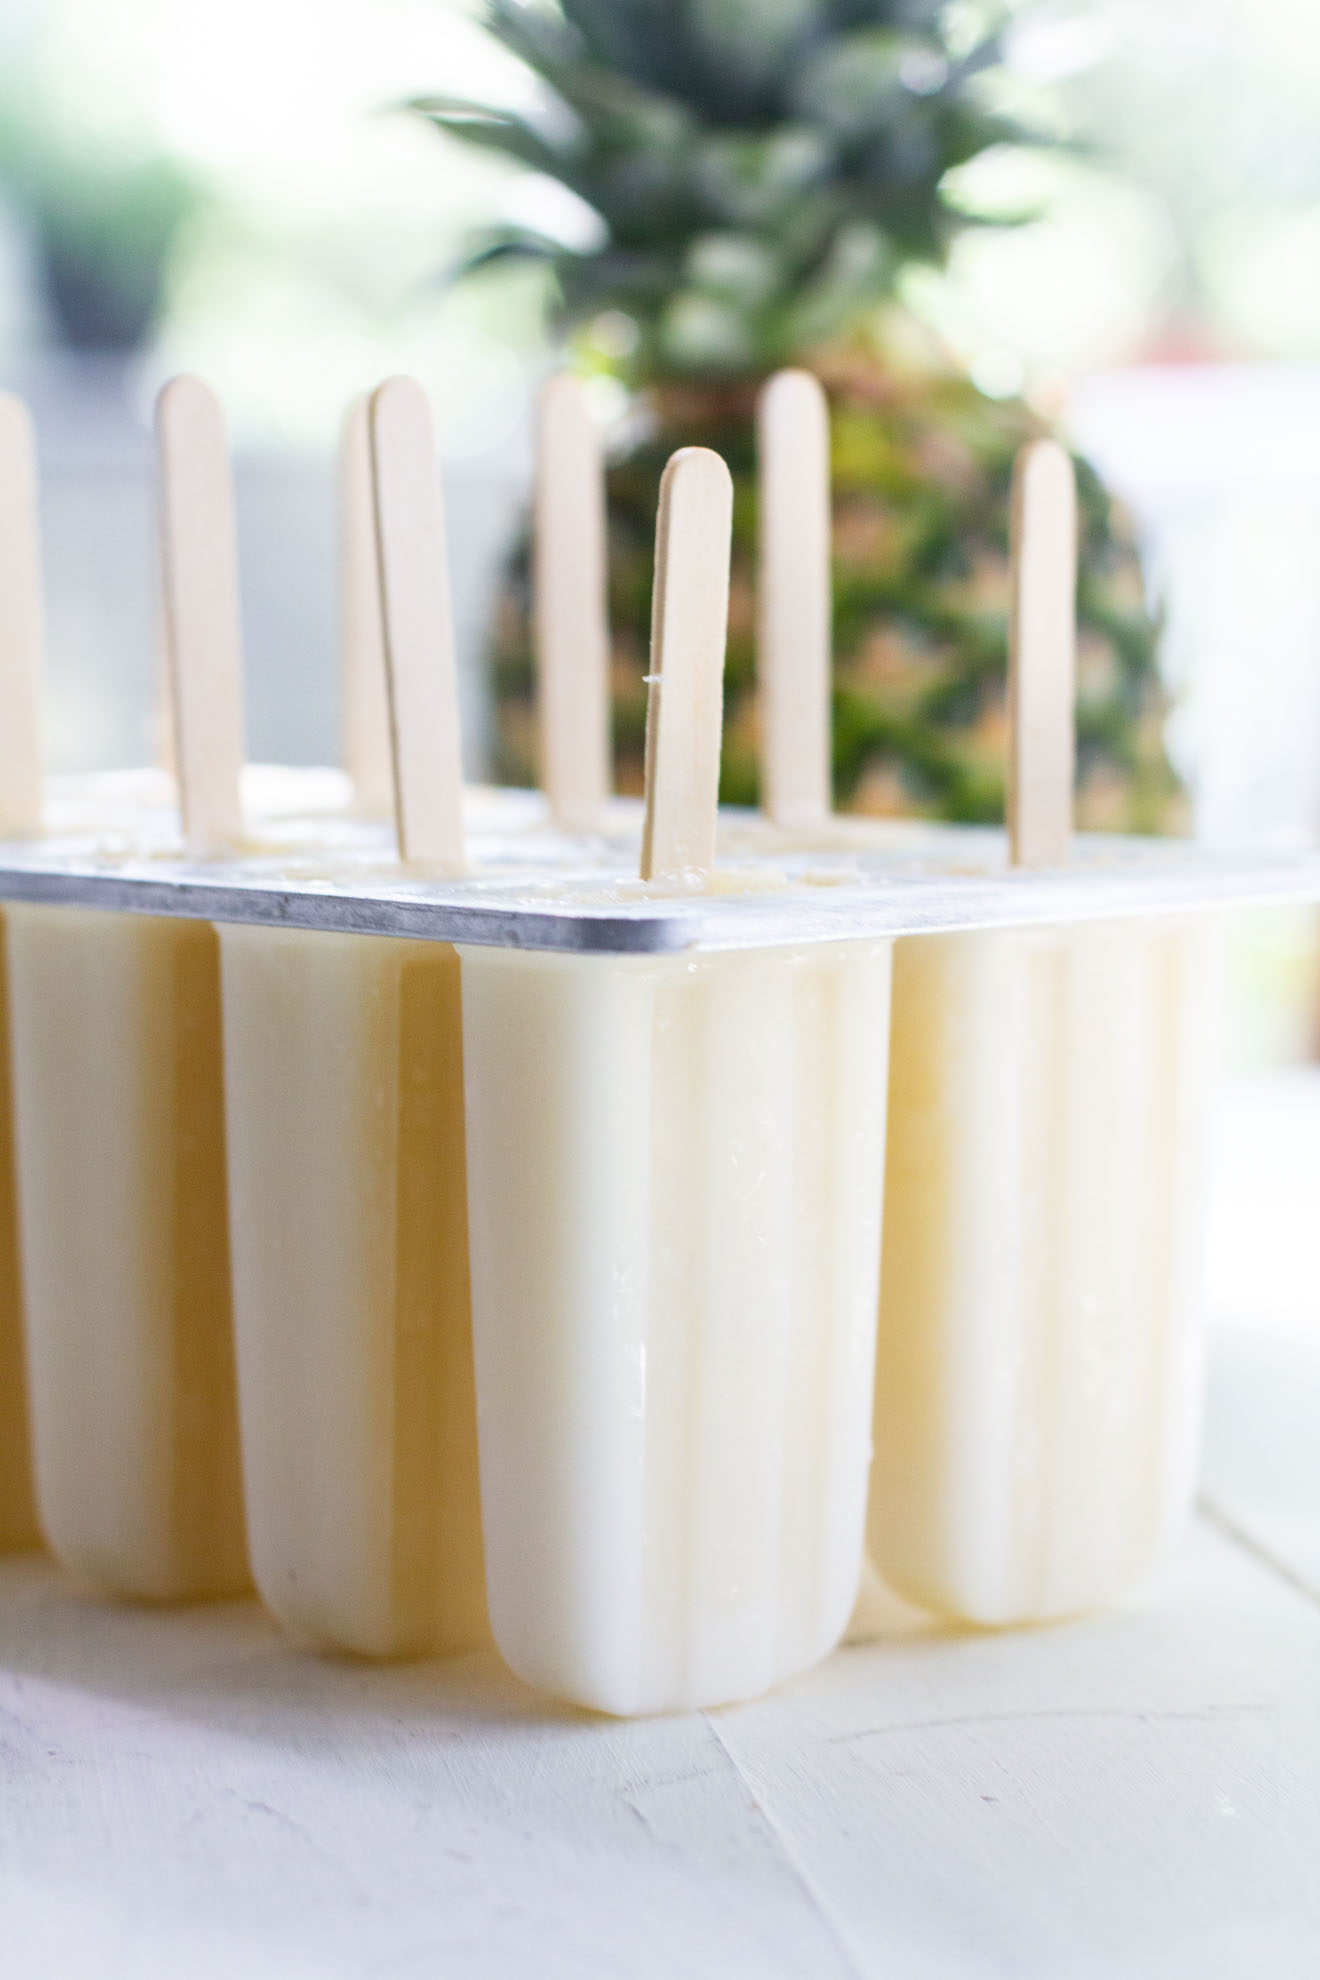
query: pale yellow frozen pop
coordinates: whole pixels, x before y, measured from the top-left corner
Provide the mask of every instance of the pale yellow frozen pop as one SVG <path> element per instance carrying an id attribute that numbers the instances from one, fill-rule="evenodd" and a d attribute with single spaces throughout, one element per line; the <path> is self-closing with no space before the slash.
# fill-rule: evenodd
<path id="1" fill-rule="evenodd" d="M 9 1064 L 9 1029 L 6 972 L 0 963 L 0 1097 L 0 1552 L 31 1547 L 38 1537 L 31 1464 L 23 1326 Z"/>
<path id="2" fill-rule="evenodd" d="M 906 1596 L 957 1618 L 993 1625 L 1037 1621 L 1097 1606 L 1118 1596 L 1152 1566 L 1189 1501 L 1199 1409 L 1200 1234 L 1213 1077 L 1219 931 L 1212 919 L 1185 916 L 906 938 L 895 949 L 886 1199 L 869 1537 L 873 1563 Z M 1042 441 L 1024 452 L 1016 482 L 1010 837 L 1015 864 L 1061 866 L 1068 861 L 1072 810 L 1074 513 L 1071 465 L 1059 447 Z"/>
<path id="3" fill-rule="evenodd" d="M 226 1208 L 218 944 L 208 925 L 57 906 L 15 905 L 7 909 L 21 1233 L 37 1491 L 41 1523 L 52 1550 L 69 1566 L 120 1592 L 156 1600 L 230 1593 L 246 1584 L 233 1371 Z M 184 828 L 190 850 L 208 855 L 227 850 L 241 831 L 237 786 L 241 742 L 233 530 L 222 415 L 201 382 L 184 378 L 165 387 L 158 406 L 166 612 Z"/>
<path id="4" fill-rule="evenodd" d="M 855 1594 L 861 1555 L 879 1242 L 889 946 L 865 940 L 752 952 L 659 957 L 575 956 L 461 947 L 475 1349 L 484 1534 L 492 1625 L 502 1655 L 528 1681 L 585 1706 L 622 1714 L 705 1706 L 754 1694 L 824 1655 L 841 1634 Z M 728 472 L 717 456 L 692 448 L 667 467 L 658 526 L 643 874 L 657 889 L 702 889 L 712 884 L 731 503 Z"/>
<path id="5" fill-rule="evenodd" d="M 40 695 L 42 668 L 42 616 L 36 510 L 36 474 L 31 422 L 24 404 L 9 394 L 0 394 L 0 838 L 24 836 L 40 829 L 41 781 Z M 10 1085 L 9 1008 L 4 922 L 0 919 L 0 1551 L 33 1545 L 37 1537 L 28 1426 Z"/>
<path id="6" fill-rule="evenodd" d="M 1128 1587 L 1158 1555 L 1191 1492 L 1198 1413 L 1199 1234 L 1214 1066 L 1220 932 L 1213 919 L 1187 916 L 906 938 L 895 947 L 885 1228 L 870 1524 L 872 1558 L 905 1594 L 958 1618 L 1016 1623 L 1094 1606 Z M 762 770 L 771 844 L 864 847 L 871 826 L 828 819 L 828 474 L 823 393 L 803 374 L 782 374 L 768 385 L 760 406 Z M 1072 832 L 1075 513 L 1071 466 L 1060 447 L 1043 442 L 1024 451 L 1015 478 L 1009 837 L 1014 866 L 1066 866 Z M 795 735 L 813 738 L 811 752 L 792 757 Z"/>
<path id="7" fill-rule="evenodd" d="M 284 1624 L 322 1642 L 381 1657 L 467 1650 L 488 1641 L 479 1515 L 468 1276 L 459 964 L 448 944 L 229 925 L 222 929 L 229 1149 L 242 1432 L 254 1576 L 265 1603 Z M 376 392 L 369 411 L 383 623 L 389 666 L 397 825 L 404 857 L 430 870 L 455 871 L 463 862 L 458 715 L 438 469 L 427 401 L 415 382 L 394 378 Z"/>

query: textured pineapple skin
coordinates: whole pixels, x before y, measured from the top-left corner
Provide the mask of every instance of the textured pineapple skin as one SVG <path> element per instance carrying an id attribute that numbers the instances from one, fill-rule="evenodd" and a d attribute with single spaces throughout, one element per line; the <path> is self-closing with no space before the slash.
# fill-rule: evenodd
<path id="1" fill-rule="evenodd" d="M 869 347 L 850 346 L 813 359 L 830 397 L 832 422 L 834 639 L 833 773 L 839 808 L 875 815 L 920 815 L 957 822 L 997 823 L 1003 818 L 1009 587 L 1008 520 L 1013 455 L 1045 428 L 1022 401 L 992 401 L 948 371 L 902 371 Z M 753 804 L 759 799 L 755 632 L 756 476 L 752 426 L 759 378 L 732 383 L 667 382 L 648 392 L 648 437 L 612 465 L 609 476 L 610 598 L 615 775 L 619 790 L 641 791 L 655 502 L 664 460 L 679 445 L 710 445 L 728 459 L 736 486 L 721 793 L 724 802 Z M 1165 832 L 1185 826 L 1185 799 L 1162 740 L 1168 702 L 1158 669 L 1159 628 L 1146 603 L 1141 567 L 1130 527 L 1085 462 L 1077 462 L 1079 516 L 1077 824 L 1083 829 Z M 496 712 L 496 773 L 504 782 L 536 782 L 527 544 L 512 553 L 496 611 L 491 652 Z"/>

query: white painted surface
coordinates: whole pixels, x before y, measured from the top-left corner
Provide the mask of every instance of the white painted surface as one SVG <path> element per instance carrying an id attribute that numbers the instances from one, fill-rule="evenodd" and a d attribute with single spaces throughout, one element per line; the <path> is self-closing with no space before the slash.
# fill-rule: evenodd
<path id="1" fill-rule="evenodd" d="M 1105 1617 L 1032 1635 L 923 1635 L 842 1651 L 817 1673 L 752 1707 L 626 1725 L 548 1708 L 486 1657 L 393 1671 L 329 1662 L 288 1647 L 250 1605 L 154 1614 L 84 1599 L 39 1561 L 0 1568 L 0 1965 L 6 1973 L 80 1976 L 341 1975 L 760 1977 L 1151 1976 L 1151 1980 L 1302 1980 L 1320 1965 L 1320 1611 L 1224 1536 L 1200 1529 L 1152 1597 Z"/>
<path id="2" fill-rule="evenodd" d="M 1212 1200 L 1214 1207 L 1208 1268 L 1212 1328 L 1203 1496 L 1214 1519 L 1320 1600 L 1320 1221 L 1320 1067 L 1284 1069 L 1236 1083 L 1225 1091 L 1217 1142 Z"/>
<path id="3" fill-rule="evenodd" d="M 1274 1333 L 1250 1333 L 1242 1329 L 1218 1337 L 1210 1369 L 1209 1414 L 1204 1487 L 1205 1502 L 1220 1521 L 1320 1601 L 1320 1343 Z"/>
<path id="4" fill-rule="evenodd" d="M 560 1980 L 1232 1980 L 1312 1980 L 1320 1968 L 1320 1614 L 1312 1539 L 1319 1524 L 1315 1424 L 1297 1371 L 1314 1346 L 1300 1329 L 1219 1334 L 1213 1357 L 1208 1512 L 1154 1588 L 1111 1614 L 1028 1634 L 944 1633 L 877 1597 L 888 1640 L 852 1647 L 760 1704 L 624 1725 L 549 1707 L 485 1657 L 388 1671 L 323 1659 L 289 1646 L 250 1604 L 153 1613 L 84 1596 L 39 1559 L 0 1563 L 0 1973 L 72 1980 L 318 1980 L 361 1975 Z"/>

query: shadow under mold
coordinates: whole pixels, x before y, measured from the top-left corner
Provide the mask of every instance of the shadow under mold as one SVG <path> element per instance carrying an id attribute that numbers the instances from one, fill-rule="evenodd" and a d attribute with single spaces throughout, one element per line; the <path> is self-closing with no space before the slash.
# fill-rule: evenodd
<path id="1" fill-rule="evenodd" d="M 444 1660 L 378 1664 L 301 1645 L 282 1633 L 253 1599 L 155 1607 L 119 1600 L 74 1581 L 46 1556 L 36 1552 L 0 1559 L 0 1675 L 10 1673 L 233 1732 L 297 1744 L 303 1752 L 322 1743 L 340 1753 L 356 1739 L 378 1738 L 382 1726 L 488 1736 L 534 1723 L 590 1726 L 599 1720 L 541 1696 L 510 1673 L 492 1650 Z"/>
<path id="2" fill-rule="evenodd" d="M 8 1673 L 274 1744 L 343 1754 L 355 1741 L 375 1745 L 385 1728 L 429 1737 L 523 1735 L 533 1727 L 606 1731 L 620 1722 L 549 1698 L 514 1677 L 492 1649 L 450 1658 L 381 1664 L 297 1642 L 281 1630 L 254 1599 L 154 1606 L 123 1600 L 78 1582 L 40 1552 L 0 1557 L 0 1680 Z M 955 1633 L 866 1577 L 843 1648 L 852 1649 Z"/>

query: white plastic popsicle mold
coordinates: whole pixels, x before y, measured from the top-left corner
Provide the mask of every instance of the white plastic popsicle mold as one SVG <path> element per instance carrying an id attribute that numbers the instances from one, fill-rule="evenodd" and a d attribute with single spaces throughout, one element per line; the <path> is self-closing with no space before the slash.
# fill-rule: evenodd
<path id="1" fill-rule="evenodd" d="M 230 1086 L 228 1103 L 246 1467 L 265 1508 L 264 1594 L 294 1627 L 377 1655 L 466 1646 L 486 1629 L 471 1514 L 464 1230 L 428 1253 L 426 1193 L 469 1191 L 487 1551 L 497 1638 L 516 1669 L 567 1698 L 625 1713 L 744 1696 L 824 1653 L 842 1626 L 860 1555 L 877 1274 L 891 939 L 1039 929 L 1046 944 L 1085 924 L 1149 924 L 1219 908 L 1320 900 L 1320 852 L 1222 854 L 1175 842 L 1081 837 L 1060 849 L 1019 765 L 1009 832 L 830 817 L 817 721 L 804 711 L 823 678 L 820 575 L 785 568 L 765 649 L 791 670 L 793 642 L 769 634 L 794 614 L 813 665 L 778 690 L 770 819 L 709 809 L 704 851 L 659 857 L 641 805 L 600 794 L 598 668 L 547 697 L 550 793 L 458 790 L 453 729 L 439 792 L 420 736 L 435 735 L 435 656 L 426 646 L 444 599 L 395 601 L 393 636 L 422 666 L 390 653 L 392 703 L 360 675 L 346 700 L 352 773 L 251 770 L 225 773 L 201 751 L 202 826 L 181 832 L 170 780 L 151 772 L 48 786 L 42 823 L 0 843 L 0 901 L 70 908 L 69 931 L 89 915 L 222 924 Z M 304 1285 L 266 1241 L 290 1159 L 312 1169 L 351 1117 L 359 1148 L 310 1203 Z M 346 501 L 345 625 L 379 675 L 382 621 L 369 599 L 391 581 L 360 500 Z M 543 668 L 568 665 L 565 626 L 600 573 L 591 519 L 564 534 L 581 582 L 559 593 L 543 570 L 538 642 Z M 781 471 L 766 543 L 816 545 L 820 487 Z M 410 1008 L 451 1072 L 458 1059 L 458 969 L 468 1086 L 467 1173 L 454 1169 L 455 1092 L 405 1023 Z M 291 1094 L 321 1095 L 330 1112 L 272 1107 L 270 1064 L 234 1012 L 256 1004 L 282 1048 Z M 821 452 L 811 393 L 795 382 L 767 407 L 762 431 Z M 521 1040 L 546 1131 L 535 1146 L 498 1104 Z M 448 1272 L 456 1326 L 409 1340 L 410 1288 Z M 382 1050 L 399 1074 L 385 1120 L 352 1116 Z M 595 1222 L 603 1279 L 584 1278 L 554 1245 Z M 389 1176 L 376 1224 L 397 1248 L 387 1261 L 362 1238 L 361 1187 Z M 728 1153 L 765 1137 L 755 1204 L 742 1191 Z M 789 1262 L 780 1283 L 757 1278 L 773 1234 Z M 402 1159 L 408 1105 L 430 1162 Z M 361 408 L 349 420 L 346 457 L 370 445 Z M 589 447 L 564 486 L 590 497 Z M 448 1407 L 449 1470 L 429 1444 Z M 405 1499 L 417 1515 L 390 1534 L 380 1520 Z M 988 1621 L 1047 1612 L 1010 1597 Z M 1058 728 L 1059 697 L 1036 704 L 1033 723 Z M 712 1268 L 710 1205 L 730 1240 Z M 1058 618 L 1049 590 L 1027 633 Z M 303 1410 L 265 1412 L 282 1388 Z M 343 1088 L 324 1084 L 338 1054 Z"/>
<path id="2" fill-rule="evenodd" d="M 720 870 L 711 886 L 643 884 L 635 878 L 642 827 L 641 801 L 612 798 L 599 833 L 570 835 L 558 830 L 540 792 L 470 786 L 464 793 L 468 871 L 439 879 L 399 866 L 392 825 L 358 813 L 341 772 L 245 766 L 245 815 L 252 821 L 249 848 L 217 863 L 188 858 L 180 839 L 170 779 L 152 770 L 50 780 L 44 836 L 0 843 L 0 899 L 217 921 L 577 953 L 654 954 L 1055 924 L 1208 908 L 1300 904 L 1320 899 L 1320 853 L 1306 850 L 1213 853 L 1190 842 L 1081 835 L 1063 869 L 1025 872 L 1011 868 L 1003 829 L 837 817 L 809 832 L 776 833 L 756 814 L 726 808 L 719 817 Z"/>
<path id="3" fill-rule="evenodd" d="M 173 813 L 126 810 L 117 824 L 0 843 L 0 899 L 173 917 L 573 953 L 660 954 L 1051 925 L 1207 909 L 1302 904 L 1320 900 L 1320 852 L 1310 849 L 1215 851 L 1188 841 L 1079 834 L 1066 867 L 1012 869 L 1002 829 L 840 818 L 803 840 L 770 835 L 755 814 L 721 813 L 721 867 L 710 883 L 642 882 L 635 878 L 641 807 L 616 798 L 602 834 L 571 837 L 556 830 L 536 792 L 469 792 L 468 871 L 438 878 L 399 865 L 390 828 L 350 812 L 293 811 L 262 829 L 259 847 L 217 862 L 191 858 L 182 850 Z M 78 807 L 80 789 L 66 784 L 66 806 Z"/>

